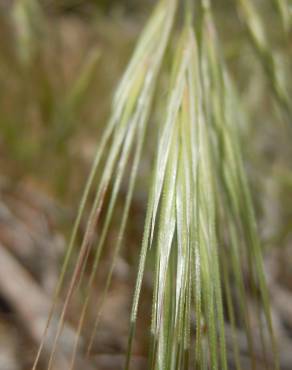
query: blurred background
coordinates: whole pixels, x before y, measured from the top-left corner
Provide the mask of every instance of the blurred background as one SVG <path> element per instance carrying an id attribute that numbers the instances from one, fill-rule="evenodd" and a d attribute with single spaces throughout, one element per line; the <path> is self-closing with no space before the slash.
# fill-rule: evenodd
<path id="1" fill-rule="evenodd" d="M 66 244 L 100 135 L 109 117 L 112 94 L 128 61 L 138 36 L 156 1 L 149 0 L 0 0 L 0 326 L 0 370 L 27 370 L 31 368 L 40 339 L 40 331 L 57 281 Z M 247 169 L 254 197 L 265 257 L 265 266 L 272 299 L 272 310 L 280 343 L 282 369 L 292 369 L 292 178 L 291 114 L 283 113 L 275 101 L 268 81 L 244 31 L 233 0 L 221 0 L 215 3 L 215 17 L 221 40 L 222 51 L 232 76 L 239 90 L 240 98 L 247 108 L 248 116 L 242 131 Z M 92 361 L 82 368 L 121 369 L 127 341 L 129 314 L 147 198 L 147 183 L 151 167 L 151 155 L 155 140 L 149 140 L 140 171 L 140 178 L 131 211 L 132 217 L 127 231 L 125 246 L 114 272 L 114 277 L 101 319 L 99 333 L 94 343 Z M 291 32 L 283 36 L 277 15 L 269 2 L 257 1 L 267 27 L 273 53 L 279 62 L 279 69 L 290 86 L 292 42 Z M 146 353 L 151 300 L 151 274 L 146 279 L 135 351 L 135 369 L 146 368 Z M 79 311 L 72 306 L 62 344 L 64 351 L 70 348 Z M 111 258 L 110 244 L 103 258 L 96 290 L 101 286 Z M 84 231 L 85 218 L 80 231 Z M 113 228 L 112 239 L 116 236 Z"/>

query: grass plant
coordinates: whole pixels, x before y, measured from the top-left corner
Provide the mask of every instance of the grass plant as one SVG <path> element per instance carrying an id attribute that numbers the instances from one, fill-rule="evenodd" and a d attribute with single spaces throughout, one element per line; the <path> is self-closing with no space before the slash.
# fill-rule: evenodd
<path id="1" fill-rule="evenodd" d="M 61 311 L 47 366 L 51 370 L 70 305 L 80 286 L 85 286 L 84 298 L 76 330 L 77 336 L 70 360 L 70 369 L 74 368 L 79 345 L 93 297 L 94 284 L 104 248 L 112 226 L 122 183 L 127 181 L 128 186 L 112 258 L 85 352 L 89 356 L 97 330 L 104 300 L 108 291 L 116 262 L 122 247 L 145 141 L 152 135 L 157 142 L 141 247 L 132 305 L 125 369 L 131 368 L 139 305 L 146 265 L 150 253 L 154 253 L 154 279 L 148 362 L 148 370 L 180 369 L 227 370 L 233 362 L 237 370 L 243 369 L 237 334 L 238 328 L 243 329 L 247 340 L 251 369 L 256 369 L 258 345 L 254 338 L 254 318 L 247 302 L 252 301 L 255 307 L 258 336 L 268 369 L 277 369 L 277 354 L 264 271 L 261 246 L 252 199 L 241 150 L 241 125 L 246 113 L 225 62 L 210 2 L 206 0 L 200 2 L 184 1 L 185 15 L 179 22 L 178 17 L 180 5 L 178 0 L 160 0 L 143 31 L 130 61 L 114 95 L 110 118 L 100 139 L 94 161 L 78 211 L 43 338 L 33 368 L 37 369 L 47 336 L 70 266 L 74 266 Z M 289 95 L 278 76 L 279 71 L 260 16 L 252 2 L 248 0 L 236 0 L 233 5 L 239 8 L 246 30 L 270 83 L 271 89 L 280 105 L 291 118 Z M 91 55 L 80 76 L 72 85 L 62 105 L 61 113 L 57 112 L 53 121 L 53 130 L 58 140 L 64 140 L 72 131 L 71 119 L 83 98 L 99 58 L 98 52 Z M 24 64 L 29 64 L 35 32 L 29 13 L 39 11 L 32 0 L 26 0 L 25 4 L 19 0 L 14 11 L 14 17 L 23 28 L 19 35 L 19 56 Z M 274 0 L 286 33 L 291 28 L 290 8 L 285 0 Z M 90 212 L 80 247 L 77 242 L 78 229 L 88 207 Z M 232 329 L 232 350 L 227 350 L 227 326 Z M 167 96 L 163 99 L 163 84 L 159 83 L 161 75 L 166 76 Z M 151 119 L 154 115 L 154 101 L 160 120 Z M 98 224 L 100 231 L 96 242 L 94 235 Z M 273 362 L 267 355 L 271 350 L 274 354 Z M 89 263 L 89 254 L 93 254 L 93 263 Z M 91 193 L 96 193 L 92 202 Z M 89 276 L 84 272 L 90 268 Z"/>

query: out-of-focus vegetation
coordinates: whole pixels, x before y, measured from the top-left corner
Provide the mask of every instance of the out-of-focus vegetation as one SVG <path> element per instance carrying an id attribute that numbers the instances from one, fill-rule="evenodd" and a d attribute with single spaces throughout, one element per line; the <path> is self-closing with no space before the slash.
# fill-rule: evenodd
<path id="1" fill-rule="evenodd" d="M 128 17 L 121 2 L 118 7 L 114 2 L 92 2 L 92 4 L 81 2 L 40 2 L 32 0 L 6 1 L 1 6 L 0 95 L 1 93 L 0 118 L 2 164 L 8 174 L 18 177 L 30 175 L 50 188 L 52 192 L 68 196 L 71 191 L 78 191 L 87 174 L 83 170 L 92 156 L 96 141 L 108 115 L 110 96 L 129 54 L 141 25 L 141 21 Z"/>
<path id="2" fill-rule="evenodd" d="M 100 137 L 106 124 L 111 108 L 111 97 L 154 1 L 65 0 L 59 1 L 5 0 L 0 5 L 0 177 L 8 179 L 11 187 L 24 183 L 49 195 L 59 203 L 76 209 Z M 220 40 L 220 52 L 225 58 L 231 77 L 238 88 L 241 104 L 246 108 L 240 129 L 247 173 L 250 182 L 264 248 L 267 252 L 268 278 L 271 264 L 276 288 L 280 285 L 291 295 L 292 231 L 292 145 L 292 111 L 291 98 L 292 44 L 291 9 L 276 8 L 281 1 L 253 1 L 255 9 L 251 9 L 246 1 L 221 0 L 214 2 L 214 17 Z M 151 131 L 157 126 L 156 117 L 162 117 L 158 109 L 150 121 L 151 129 L 147 131 L 146 144 L 149 155 L 143 157 L 137 196 L 134 205 L 134 216 L 127 239 L 130 247 L 122 253 L 121 271 L 129 267 L 139 252 L 139 242 L 145 209 L 146 189 L 142 185 L 149 182 L 151 161 L 156 137 Z M 161 90 L 165 92 L 161 99 L 166 99 L 167 87 L 163 74 L 160 78 Z M 144 354 L 145 334 L 137 345 L 138 353 Z M 127 285 L 132 286 L 132 282 L 122 280 L 121 289 L 125 289 L 130 297 Z M 291 335 L 292 323 L 284 311 L 285 322 Z M 119 198 L 117 220 L 122 213 Z M 71 216 L 64 229 L 71 229 Z M 165 62 L 167 67 L 170 63 L 168 53 Z M 107 257 L 112 254 L 108 251 L 104 262 L 109 264 Z M 128 192 L 122 189 L 121 199 Z M 111 239 L 118 232 L 114 229 Z M 93 317 L 95 308 L 90 308 Z"/>

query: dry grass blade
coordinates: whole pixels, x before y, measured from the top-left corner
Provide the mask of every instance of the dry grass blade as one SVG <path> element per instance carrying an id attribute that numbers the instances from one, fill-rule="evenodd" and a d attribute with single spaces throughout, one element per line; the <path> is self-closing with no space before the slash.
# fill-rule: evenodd
<path id="1" fill-rule="evenodd" d="M 135 324 L 142 277 L 145 263 L 145 256 L 153 241 L 153 235 L 157 231 L 156 258 L 156 270 L 153 300 L 152 327 L 151 331 L 152 339 L 149 368 L 175 368 L 180 369 L 187 368 L 190 359 L 191 327 L 191 314 L 194 302 L 198 330 L 196 346 L 197 359 L 209 358 L 213 368 L 226 368 L 224 335 L 223 312 L 214 307 L 222 307 L 217 251 L 214 223 L 215 215 L 212 184 L 208 134 L 203 110 L 199 71 L 199 56 L 193 31 L 189 28 L 184 31 L 175 57 L 174 84 L 170 88 L 171 93 L 168 102 L 166 119 L 162 126 L 159 142 L 156 169 L 154 173 L 152 191 L 149 201 L 143 245 L 131 319 L 132 329 Z M 209 324 L 207 339 L 201 336 L 201 319 L 203 315 Z M 203 345 L 207 340 L 209 350 Z M 196 232 L 192 231 L 196 224 Z M 216 272 L 211 274 L 215 267 Z M 218 347 L 220 355 L 218 359 Z"/>
<path id="2" fill-rule="evenodd" d="M 278 11 L 280 15 L 285 31 L 289 31 L 291 26 L 291 18 L 292 14 L 291 13 L 291 6 L 287 0 L 273 0 L 275 7 Z"/>
<path id="3" fill-rule="evenodd" d="M 79 323 L 78 334 L 81 332 L 99 259 L 113 212 L 122 179 L 125 173 L 125 168 L 133 148 L 134 138 L 138 143 L 132 169 L 129 192 L 125 204 L 123 219 L 116 247 L 116 256 L 120 248 L 125 227 L 130 203 L 132 198 L 146 127 L 154 92 L 157 77 L 168 39 L 176 6 L 176 2 L 172 0 L 168 6 L 162 1 L 158 6 L 141 37 L 131 62 L 119 87 L 114 101 L 112 117 L 101 140 L 80 207 L 69 245 L 49 319 L 48 327 L 55 308 L 57 298 L 63 285 L 65 274 L 68 268 L 75 242 L 78 228 L 86 205 L 89 193 L 93 185 L 95 176 L 100 169 L 101 159 L 105 158 L 102 174 L 98 184 L 96 196 L 89 217 L 88 224 L 78 256 L 77 263 L 74 270 L 61 314 L 57 332 L 47 368 L 52 369 L 57 343 L 62 331 L 67 310 L 77 286 L 80 285 L 93 241 L 93 234 L 101 212 L 106 194 L 113 176 L 116 176 L 109 207 L 99 242 L 95 250 L 95 260 L 88 286 L 85 302 Z M 42 342 L 34 367 L 36 368 L 43 345 Z M 73 353 L 71 369 L 74 365 L 75 352 Z M 110 150 L 106 152 L 107 144 L 111 142 Z"/>
<path id="4" fill-rule="evenodd" d="M 148 369 L 158 370 L 171 369 L 183 370 L 193 366 L 198 369 L 227 370 L 230 359 L 227 354 L 226 321 L 230 323 L 232 330 L 232 353 L 237 370 L 242 368 L 236 335 L 238 326 L 245 329 L 252 368 L 256 368 L 257 356 L 254 350 L 252 321 L 256 326 L 261 340 L 262 352 L 275 348 L 268 295 L 263 268 L 261 249 L 251 197 L 241 155 L 239 125 L 241 108 L 220 52 L 209 1 L 203 0 L 196 34 L 192 26 L 191 3 L 186 8 L 186 19 L 179 39 L 173 38 L 174 48 L 169 51 L 172 61 L 167 100 L 159 106 L 162 118 L 159 123 L 157 152 L 152 178 L 130 320 L 130 332 L 125 368 L 130 369 L 141 292 L 147 257 L 151 249 L 155 255 L 155 269 L 153 293 L 151 334 Z M 77 337 L 71 359 L 70 369 L 74 369 L 79 340 L 82 335 L 93 294 L 94 284 L 102 253 L 113 221 L 116 205 L 122 182 L 130 168 L 127 196 L 123 204 L 121 221 L 111 263 L 99 304 L 86 352 L 89 356 L 99 321 L 102 306 L 110 284 L 114 267 L 122 245 L 139 166 L 149 116 L 162 62 L 170 37 L 177 6 L 177 0 L 160 1 L 141 37 L 134 54 L 115 94 L 111 118 L 102 137 L 79 210 L 56 292 L 46 331 L 49 326 L 74 250 L 78 228 L 96 178 L 97 186 L 86 229 L 66 295 L 48 365 L 49 370 L 53 367 L 56 350 L 70 304 L 77 289 L 84 280 L 86 267 L 90 267 L 82 308 L 77 328 Z M 261 57 L 268 57 L 268 67 L 273 76 L 273 88 L 280 100 L 287 105 L 286 96 L 277 81 L 273 57 L 267 51 L 267 45 L 257 16 L 248 0 L 238 0 L 243 10 L 250 35 Z M 246 303 L 248 295 L 254 304 L 256 313 L 253 318 Z M 95 246 L 94 235 L 97 222 L 101 224 L 99 237 Z M 106 204 L 104 221 L 100 222 L 100 215 Z M 88 263 L 89 253 L 93 254 L 93 264 Z M 43 342 L 34 367 L 36 369 Z M 272 367 L 276 369 L 276 360 Z"/>
<path id="5" fill-rule="evenodd" d="M 238 131 L 240 127 L 236 127 L 236 121 L 240 121 L 237 112 L 241 110 L 235 98 L 236 93 L 230 81 L 224 65 L 218 63 L 221 57 L 217 47 L 218 43 L 214 33 L 214 26 L 211 16 L 207 9 L 206 19 L 205 37 L 202 41 L 203 48 L 207 47 L 203 55 L 205 59 L 204 63 L 207 67 L 203 72 L 204 89 L 208 96 L 211 121 L 214 129 L 215 144 L 213 148 L 219 148 L 219 152 L 214 151 L 214 158 L 220 161 L 216 164 L 220 187 L 217 194 L 226 192 L 226 198 L 218 199 L 219 205 L 222 201 L 221 207 L 229 224 L 231 248 L 236 248 L 235 253 L 241 256 L 227 262 L 232 275 L 237 276 L 239 290 L 238 295 L 241 302 L 241 312 L 245 318 L 247 335 L 250 342 L 250 348 L 252 357 L 252 335 L 249 323 L 249 315 L 246 309 L 244 287 L 240 288 L 243 283 L 242 269 L 245 263 L 249 266 L 253 295 L 259 289 L 271 343 L 274 353 L 276 352 L 267 292 L 262 262 L 261 249 L 256 227 L 256 223 L 250 194 L 240 152 Z M 211 94 L 210 87 L 220 90 L 221 94 Z M 263 331 L 262 322 L 259 311 L 258 324 Z M 240 247 L 238 242 L 239 239 L 244 240 Z M 262 346 L 266 345 L 264 337 Z M 277 361 L 275 356 L 275 365 Z"/>
<path id="6" fill-rule="evenodd" d="M 226 314 L 223 309 L 223 296 L 228 302 L 229 318 L 236 330 L 233 316 L 235 302 L 231 295 L 230 276 L 236 276 L 237 294 L 249 344 L 250 357 L 254 359 L 250 315 L 245 302 L 246 289 L 243 274 L 247 260 L 253 287 L 251 293 L 256 300 L 256 290 L 260 290 L 261 302 L 257 305 L 258 319 L 264 349 L 268 344 L 261 317 L 261 303 L 273 347 L 274 345 L 267 291 L 264 278 L 261 253 L 250 196 L 240 153 L 238 134 L 239 130 L 235 125 L 237 119 L 238 105 L 232 97 L 234 92 L 218 49 L 214 26 L 208 2 L 204 2 L 203 17 L 199 50 L 192 30 L 188 28 L 183 32 L 174 61 L 173 81 L 169 89 L 170 93 L 157 150 L 157 158 L 148 206 L 143 242 L 132 311 L 130 344 L 126 369 L 130 367 L 131 350 L 143 275 L 147 253 L 155 241 L 156 264 L 154 284 L 149 369 L 187 369 L 190 357 L 191 329 L 190 313 L 195 312 L 196 328 L 195 342 L 196 354 L 194 361 L 199 368 L 227 369 L 225 322 Z M 233 351 L 237 368 L 242 368 L 235 338 Z M 217 248 L 222 245 L 232 251 L 233 259 L 228 259 L 229 254 Z M 227 230 L 221 231 L 226 222 Z"/>
<path id="7" fill-rule="evenodd" d="M 282 69 L 279 65 L 271 46 L 267 40 L 265 27 L 261 17 L 255 5 L 249 0 L 237 0 L 240 14 L 243 21 L 252 44 L 258 56 L 268 81 L 270 82 L 270 85 L 276 99 L 287 116 L 288 113 L 288 121 L 291 117 L 291 111 L 289 95 L 285 84 L 281 75 Z M 284 17 L 285 26 L 288 27 L 287 19 L 290 20 L 291 18 L 290 12 L 285 1 L 277 1 L 279 7 Z"/>

